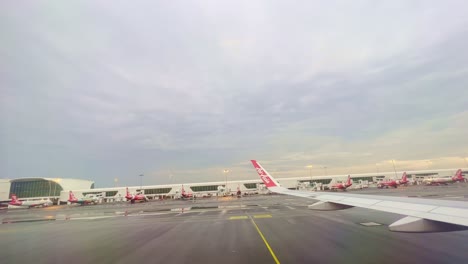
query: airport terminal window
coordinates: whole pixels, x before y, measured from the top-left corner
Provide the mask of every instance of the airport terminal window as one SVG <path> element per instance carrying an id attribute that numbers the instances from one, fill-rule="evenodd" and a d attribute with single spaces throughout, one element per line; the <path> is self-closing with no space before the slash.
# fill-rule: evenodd
<path id="1" fill-rule="evenodd" d="M 190 188 L 195 192 L 210 191 L 218 191 L 218 185 L 210 185 L 206 186 L 194 186 Z"/>
<path id="2" fill-rule="evenodd" d="M 84 196 L 91 194 L 95 194 L 93 195 L 98 194 L 102 194 L 102 192 L 84 192 L 83 195 Z"/>
<path id="3" fill-rule="evenodd" d="M 107 191 L 105 195 L 107 197 L 112 197 L 116 195 L 118 191 Z"/>
<path id="4" fill-rule="evenodd" d="M 165 194 L 169 193 L 172 189 L 173 188 L 157 188 L 155 189 L 144 189 L 144 194 Z"/>
<path id="5" fill-rule="evenodd" d="M 312 180 L 311 183 L 316 183 L 329 184 L 331 181 L 331 179 L 322 179 L 320 180 Z"/>
<path id="6" fill-rule="evenodd" d="M 303 183 L 308 182 L 311 184 L 316 183 L 329 184 L 331 181 L 331 179 L 318 179 L 314 180 L 300 180 L 299 182 Z"/>
<path id="7" fill-rule="evenodd" d="M 12 181 L 10 188 L 10 194 L 16 194 L 18 198 L 42 197 L 53 196 L 60 196 L 60 191 L 64 190 L 60 185 L 55 182 L 46 180 L 36 179 L 38 180 L 18 180 Z"/>
<path id="8" fill-rule="evenodd" d="M 257 183 L 247 183 L 243 185 L 248 189 L 256 189 L 257 187 Z"/>
<path id="9" fill-rule="evenodd" d="M 373 176 L 367 176 L 365 177 L 360 177 L 350 178 L 355 182 L 359 182 L 360 180 L 363 181 L 367 181 L 372 182 L 373 180 Z"/>
<path id="10" fill-rule="evenodd" d="M 438 177 L 439 174 L 437 173 L 417 173 L 419 174 L 414 174 L 415 177 Z"/>

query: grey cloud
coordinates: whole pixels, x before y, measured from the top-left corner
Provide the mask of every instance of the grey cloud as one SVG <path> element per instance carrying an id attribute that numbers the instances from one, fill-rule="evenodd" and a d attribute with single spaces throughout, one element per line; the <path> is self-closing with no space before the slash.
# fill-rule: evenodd
<path id="1" fill-rule="evenodd" d="M 303 153 L 304 157 L 324 163 L 341 162 L 346 166 L 354 162 L 353 155 L 362 158 L 362 162 L 386 159 L 388 155 L 396 155 L 394 150 L 378 152 L 372 145 L 384 136 L 405 128 L 417 130 L 431 120 L 439 120 L 436 125 L 447 130 L 454 124 L 440 121 L 465 112 L 467 55 L 463 51 L 467 45 L 465 2 L 431 3 L 402 2 L 302 3 L 296 6 L 272 1 L 228 4 L 209 1 L 114 3 L 110 5 L 93 1 L 69 4 L 55 3 L 45 7 L 39 4 L 7 5 L 0 13 L 0 37 L 3 44 L 0 48 L 1 115 L 2 177 L 31 176 L 62 176 L 94 178 L 103 186 L 119 176 L 121 183 L 131 182 L 136 171 L 153 171 L 156 179 L 164 171 L 192 171 L 188 179 L 206 179 L 224 164 L 236 167 L 241 162 L 255 157 L 273 160 L 286 157 L 284 162 L 302 163 L 293 153 Z M 445 133 L 431 135 L 444 156 L 455 146 L 444 139 Z M 417 156 L 434 156 L 430 149 L 424 148 Z"/>

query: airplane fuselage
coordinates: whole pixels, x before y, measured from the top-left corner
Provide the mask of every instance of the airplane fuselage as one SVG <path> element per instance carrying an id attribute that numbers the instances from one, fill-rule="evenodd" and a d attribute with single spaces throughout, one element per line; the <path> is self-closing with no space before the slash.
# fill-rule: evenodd
<path id="1" fill-rule="evenodd" d="M 451 178 L 433 178 L 431 179 L 424 180 L 425 183 L 429 185 L 438 185 L 442 184 L 447 185 L 449 183 L 453 183 L 457 181 Z"/>
<path id="2" fill-rule="evenodd" d="M 40 207 L 45 207 L 51 205 L 51 202 L 49 201 L 14 201 L 16 202 L 11 202 L 7 205 L 9 205 L 9 208 L 23 208 Z"/>
<path id="3" fill-rule="evenodd" d="M 384 188 L 384 187 L 386 188 L 391 187 L 396 188 L 398 187 L 398 183 L 396 181 L 392 180 L 393 181 L 386 181 L 382 182 L 377 185 L 378 188 Z"/>

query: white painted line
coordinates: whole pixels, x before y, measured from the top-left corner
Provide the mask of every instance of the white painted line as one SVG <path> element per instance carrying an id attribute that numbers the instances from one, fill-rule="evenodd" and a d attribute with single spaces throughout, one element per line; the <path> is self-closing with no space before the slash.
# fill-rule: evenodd
<path id="1" fill-rule="evenodd" d="M 99 219 L 112 218 L 117 216 L 96 216 L 94 217 L 81 217 L 71 218 L 68 220 L 92 220 Z"/>
<path id="2" fill-rule="evenodd" d="M 379 226 L 383 225 L 378 223 L 372 222 L 368 222 L 364 223 L 360 223 L 361 225 L 366 226 Z"/>

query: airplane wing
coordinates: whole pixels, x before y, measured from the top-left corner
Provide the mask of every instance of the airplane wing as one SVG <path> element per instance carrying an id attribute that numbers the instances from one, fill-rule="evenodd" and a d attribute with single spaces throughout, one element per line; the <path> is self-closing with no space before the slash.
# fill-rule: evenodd
<path id="1" fill-rule="evenodd" d="M 372 195 L 340 193 L 314 192 L 291 190 L 280 186 L 278 182 L 255 160 L 251 160 L 254 167 L 267 188 L 272 192 L 317 200 L 317 202 L 309 206 L 310 209 L 319 210 L 337 210 L 358 207 L 393 213 L 407 216 L 391 224 L 388 228 L 392 231 L 401 232 L 437 232 L 461 230 L 468 229 L 468 202 L 403 197 L 396 197 L 377 195 Z"/>

